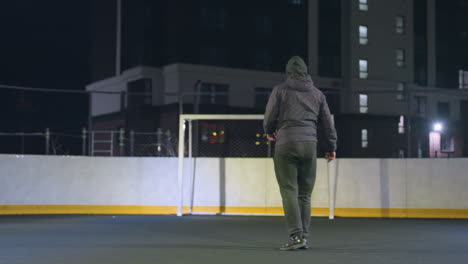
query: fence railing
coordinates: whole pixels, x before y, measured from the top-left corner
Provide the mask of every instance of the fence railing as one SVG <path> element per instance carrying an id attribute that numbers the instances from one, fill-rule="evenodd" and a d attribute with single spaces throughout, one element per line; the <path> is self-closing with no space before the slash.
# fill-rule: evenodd
<path id="1" fill-rule="evenodd" d="M 147 156 L 170 157 L 176 157 L 175 147 L 177 143 L 174 139 L 170 130 L 158 129 L 154 132 L 143 132 L 131 130 L 127 131 L 123 129 L 117 130 L 93 130 L 89 131 L 83 127 L 80 133 L 63 133 L 52 131 L 48 128 L 41 132 L 18 132 L 0 133 L 0 153 L 7 154 L 34 154 L 57 155 L 109 156 L 136 156 L 143 157 Z"/>

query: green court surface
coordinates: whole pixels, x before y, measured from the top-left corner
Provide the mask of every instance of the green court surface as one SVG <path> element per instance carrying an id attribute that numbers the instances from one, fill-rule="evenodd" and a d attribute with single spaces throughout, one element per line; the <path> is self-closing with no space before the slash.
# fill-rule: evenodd
<path id="1" fill-rule="evenodd" d="M 43 215 L 45 216 L 0 216 L 0 264 L 33 263 L 53 264 L 58 263 L 125 263 L 129 264 L 160 263 L 168 264 L 173 263 L 239 263 L 243 264 L 256 263 L 318 263 L 322 264 L 331 263 L 418 263 L 431 264 L 468 263 L 468 220 L 384 219 L 356 219 L 346 218 L 331 220 L 324 218 L 312 218 L 312 235 L 309 249 L 290 252 L 282 252 L 277 249 L 286 240 L 287 235 L 283 217 L 245 216 L 147 216 L 143 215 L 109 216 Z"/>

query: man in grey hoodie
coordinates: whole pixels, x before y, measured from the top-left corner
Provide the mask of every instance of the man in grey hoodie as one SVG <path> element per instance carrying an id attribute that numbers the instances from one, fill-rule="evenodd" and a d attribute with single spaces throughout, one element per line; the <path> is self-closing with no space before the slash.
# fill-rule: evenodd
<path id="1" fill-rule="evenodd" d="M 324 95 L 321 91 L 316 88 L 308 72 L 307 65 L 300 57 L 294 56 L 288 62 L 286 68 L 287 80 L 274 88 L 267 104 L 264 119 L 264 129 L 268 139 L 276 141 L 274 157 L 275 172 L 282 198 L 284 211 L 290 237 L 287 243 L 281 246 L 280 250 L 308 249 L 307 241 L 309 234 L 311 211 L 311 195 L 315 182 L 317 149 L 317 128 L 320 123 L 323 127 L 326 141 L 325 158 L 329 161 L 335 159 L 337 137 L 332 117 Z"/>

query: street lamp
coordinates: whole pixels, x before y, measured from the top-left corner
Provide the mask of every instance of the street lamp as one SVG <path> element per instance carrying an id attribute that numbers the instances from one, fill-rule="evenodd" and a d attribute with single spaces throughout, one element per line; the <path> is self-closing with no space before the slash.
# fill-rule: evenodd
<path id="1" fill-rule="evenodd" d="M 438 132 L 442 132 L 443 130 L 443 124 L 439 122 L 437 122 L 433 124 L 433 131 Z"/>

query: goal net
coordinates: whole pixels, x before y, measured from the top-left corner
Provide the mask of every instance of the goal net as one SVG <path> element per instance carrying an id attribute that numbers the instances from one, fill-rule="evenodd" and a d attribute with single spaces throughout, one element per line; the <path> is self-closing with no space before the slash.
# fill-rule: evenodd
<path id="1" fill-rule="evenodd" d="M 235 199 L 242 200 L 245 209 L 253 214 L 277 214 L 279 210 L 275 212 L 270 209 L 258 212 L 251 208 L 267 207 L 265 200 L 275 200 L 277 206 L 279 193 L 274 172 L 272 158 L 274 151 L 274 143 L 268 141 L 263 131 L 263 115 L 201 115 L 188 114 L 180 115 L 179 124 L 178 150 L 177 207 L 177 216 L 194 213 L 194 196 L 196 192 L 205 206 L 203 211 L 210 211 L 209 206 L 219 208 L 212 212 L 221 213 L 225 212 L 226 204 L 226 193 L 230 193 Z M 335 178 L 330 176 L 334 174 L 334 163 L 327 163 L 325 168 L 318 173 L 326 174 L 326 194 L 323 198 L 324 191 L 320 192 L 321 200 L 327 200 L 329 210 L 328 214 L 330 219 L 334 217 Z M 210 165 L 209 161 L 205 161 L 204 166 L 195 167 L 195 164 L 199 164 L 197 158 L 217 158 L 221 161 Z M 224 162 L 224 158 L 235 158 L 220 167 L 217 163 Z M 196 182 L 198 182 L 197 188 L 198 192 L 194 191 Z M 226 178 L 226 174 L 234 176 Z"/>

